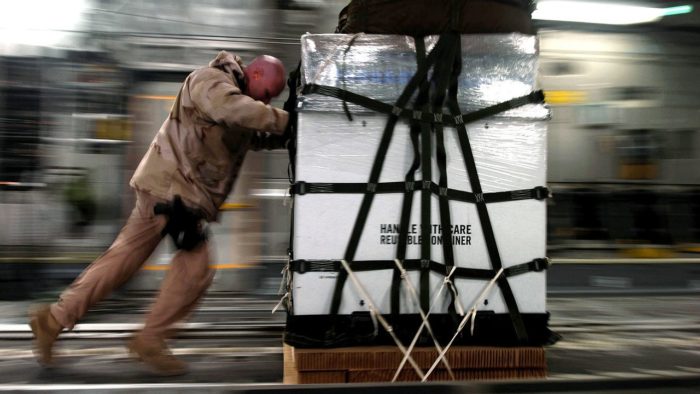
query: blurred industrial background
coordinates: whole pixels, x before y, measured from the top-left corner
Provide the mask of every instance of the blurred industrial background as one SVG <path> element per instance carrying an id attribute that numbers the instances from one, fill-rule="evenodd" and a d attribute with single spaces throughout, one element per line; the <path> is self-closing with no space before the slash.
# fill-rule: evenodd
<path id="1" fill-rule="evenodd" d="M 68 0 L 60 2 L 29 1 L 4 4 L 0 70 L 0 245 L 2 296 L 10 297 L 47 288 L 48 282 L 69 280 L 110 243 L 132 206 L 133 196 L 126 183 L 170 108 L 180 83 L 191 70 L 205 65 L 219 50 L 226 49 L 248 60 L 261 53 L 276 55 L 292 70 L 299 61 L 299 36 L 304 33 L 334 32 L 338 13 L 346 1 L 144 1 Z M 541 43 L 540 82 L 553 111 L 548 144 L 548 182 L 554 196 L 548 208 L 548 246 L 555 263 L 630 263 L 637 257 L 660 263 L 694 261 L 700 251 L 700 99 L 696 74 L 699 60 L 697 12 L 666 17 L 651 24 L 621 26 L 547 21 L 537 21 Z M 219 224 L 215 225 L 216 265 L 221 268 L 212 291 L 270 291 L 288 246 L 289 208 L 283 204 L 288 186 L 286 151 L 251 154 Z M 155 290 L 170 253 L 165 243 L 130 289 Z M 554 288 L 610 283 L 614 288 L 635 285 L 624 279 L 578 278 L 580 283 L 558 283 L 555 268 L 549 284 Z M 671 284 L 679 289 L 698 288 L 700 284 L 683 270 L 682 279 Z M 31 15 L 38 6 L 50 17 Z M 281 106 L 285 93 L 273 103 Z"/>
<path id="2" fill-rule="evenodd" d="M 111 243 L 134 203 L 129 178 L 169 110 L 182 81 L 191 70 L 204 66 L 221 49 L 239 54 L 246 62 L 263 52 L 281 58 L 289 71 L 299 63 L 299 38 L 304 32 L 333 33 L 339 11 L 348 1 L 334 0 L 73 0 L 51 1 L 26 0 L 3 2 L 0 17 L 0 298 L 7 300 L 34 300 L 53 296 Z M 686 14 L 666 16 L 650 23 L 622 25 L 536 20 L 540 42 L 540 84 L 552 109 L 548 145 L 548 184 L 554 196 L 548 203 L 548 249 L 554 265 L 547 276 L 550 294 L 573 297 L 551 303 L 554 310 L 566 315 L 578 298 L 614 294 L 677 294 L 683 301 L 680 315 L 698 312 L 692 297 L 700 290 L 700 170 L 700 18 L 697 8 Z M 213 225 L 214 262 L 218 270 L 210 296 L 246 296 L 253 306 L 276 295 L 287 254 L 290 224 L 286 151 L 250 153 L 234 193 L 222 208 L 221 222 Z M 134 280 L 114 297 L 133 300 L 156 291 L 174 249 L 165 241 Z M 660 7 L 699 5 L 696 1 L 654 1 L 620 1 L 620 3 Z M 210 308 L 220 321 L 228 309 L 213 301 Z M 623 320 L 634 321 L 638 310 L 626 303 Z M 122 311 L 132 307 L 130 301 L 107 305 Z M 272 103 L 280 107 L 286 96 L 285 92 Z M 695 338 L 690 344 L 697 353 L 700 346 Z M 8 322 L 21 322 L 8 312 Z"/>

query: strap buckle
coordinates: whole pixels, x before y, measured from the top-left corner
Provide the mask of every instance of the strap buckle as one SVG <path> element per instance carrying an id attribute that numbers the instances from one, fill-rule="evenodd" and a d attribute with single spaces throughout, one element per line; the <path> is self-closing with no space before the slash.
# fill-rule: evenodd
<path id="1" fill-rule="evenodd" d="M 302 181 L 298 181 L 293 187 L 292 190 L 293 194 L 299 195 L 303 195 L 306 194 L 307 190 L 306 182 Z"/>
<path id="2" fill-rule="evenodd" d="M 533 194 L 534 198 L 538 200 L 542 200 L 551 197 L 551 194 L 548 188 L 543 186 L 538 186 L 533 189 Z"/>
<path id="3" fill-rule="evenodd" d="M 546 258 L 537 258 L 533 260 L 530 264 L 530 266 L 531 270 L 535 272 L 539 272 L 543 271 L 547 269 L 551 266 L 551 261 L 549 258 L 545 257 Z"/>
<path id="4" fill-rule="evenodd" d="M 526 273 L 531 272 L 541 272 L 549 268 L 551 264 L 551 260 L 546 257 L 542 258 L 536 258 L 529 262 L 516 265 L 510 267 L 506 269 L 506 276 L 515 276 Z"/>
<path id="5" fill-rule="evenodd" d="M 292 261 L 292 269 L 297 272 L 301 274 L 312 271 L 317 272 L 339 272 L 341 269 L 341 263 L 336 260 L 307 260 L 301 259 Z"/>
<path id="6" fill-rule="evenodd" d="M 531 101 L 532 102 L 537 103 L 541 103 L 545 101 L 545 96 L 543 91 L 541 90 L 531 92 L 528 96 L 528 97 Z"/>
<path id="7" fill-rule="evenodd" d="M 430 260 L 426 259 L 421 259 L 420 261 L 420 265 L 421 269 L 426 269 L 430 268 Z"/>

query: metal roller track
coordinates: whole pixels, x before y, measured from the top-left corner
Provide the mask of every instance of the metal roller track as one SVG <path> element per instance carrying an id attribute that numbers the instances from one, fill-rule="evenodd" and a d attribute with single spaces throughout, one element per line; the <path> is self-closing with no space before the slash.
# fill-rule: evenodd
<path id="1" fill-rule="evenodd" d="M 677 393 L 694 392 L 700 385 L 700 376 L 680 378 L 608 379 L 595 379 L 571 381 L 472 382 L 440 383 L 342 384 L 291 385 L 261 383 L 255 384 L 206 383 L 147 383 L 125 384 L 37 384 L 0 386 L 0 391 L 59 392 L 74 391 L 107 392 L 189 393 L 194 391 L 223 392 L 236 394 L 251 393 L 284 393 L 288 394 L 325 393 L 355 393 L 361 390 L 369 393 L 388 394 L 410 393 L 423 394 L 500 393 L 560 393 L 564 392 L 601 393 L 629 392 L 648 393 L 664 392 Z"/>
<path id="2" fill-rule="evenodd" d="M 683 321 L 657 320 L 611 321 L 580 320 L 560 321 L 549 326 L 553 331 L 560 333 L 615 332 L 638 332 L 669 331 L 700 332 L 700 320 L 688 319 Z M 186 339 L 242 339 L 246 338 L 267 339 L 281 338 L 284 328 L 284 322 L 272 322 L 268 323 L 252 322 L 243 322 L 232 324 L 188 323 L 179 326 L 177 338 Z M 61 339 L 71 340 L 118 339 L 125 338 L 133 335 L 143 325 L 132 323 L 90 323 L 77 325 L 72 331 L 61 333 Z M 32 339 L 32 334 L 27 324 L 0 324 L 0 340 L 11 340 Z"/>

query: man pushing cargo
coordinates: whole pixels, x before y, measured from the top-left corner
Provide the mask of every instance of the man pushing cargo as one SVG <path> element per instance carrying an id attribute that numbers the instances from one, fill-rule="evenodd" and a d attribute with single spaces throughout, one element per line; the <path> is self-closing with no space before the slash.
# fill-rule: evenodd
<path id="1" fill-rule="evenodd" d="M 288 139 L 288 113 L 267 104 L 284 90 L 285 72 L 282 63 L 272 56 L 260 56 L 245 67 L 238 56 L 222 51 L 208 66 L 194 71 L 186 78 L 167 118 L 156 135 L 130 182 L 136 194 L 136 204 L 126 223 L 109 249 L 92 263 L 61 295 L 56 303 L 40 306 L 30 313 L 30 324 L 35 340 L 35 353 L 41 365 L 51 365 L 53 344 L 64 328 L 70 330 L 89 308 L 132 277 L 157 246 L 165 235 L 171 235 L 178 250 L 172 260 L 171 266 L 141 330 L 127 345 L 129 352 L 141 360 L 157 373 L 164 375 L 178 375 L 186 372 L 186 364 L 169 353 L 166 342 L 173 324 L 186 317 L 193 309 L 211 283 L 214 273 L 210 267 L 206 232 L 202 224 L 217 220 L 218 209 L 231 190 L 248 150 L 272 149 L 282 147 Z"/>

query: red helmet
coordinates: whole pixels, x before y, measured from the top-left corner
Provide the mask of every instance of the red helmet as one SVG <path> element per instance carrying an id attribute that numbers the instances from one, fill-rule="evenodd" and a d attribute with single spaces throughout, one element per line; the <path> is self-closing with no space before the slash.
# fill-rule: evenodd
<path id="1" fill-rule="evenodd" d="M 285 69 L 281 61 L 273 56 L 262 55 L 257 57 L 244 69 L 245 79 L 245 93 L 254 99 L 269 103 L 272 98 L 277 96 L 284 90 L 286 77 Z"/>

